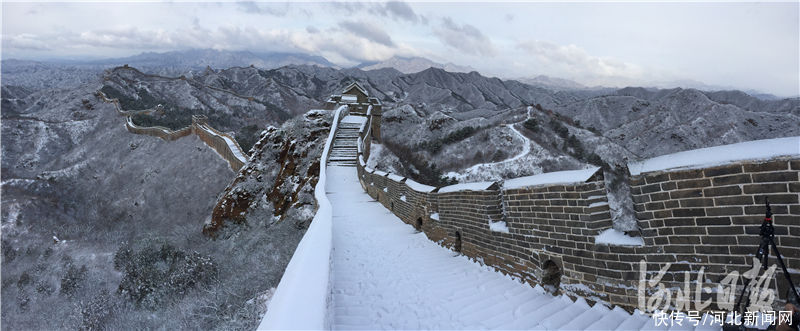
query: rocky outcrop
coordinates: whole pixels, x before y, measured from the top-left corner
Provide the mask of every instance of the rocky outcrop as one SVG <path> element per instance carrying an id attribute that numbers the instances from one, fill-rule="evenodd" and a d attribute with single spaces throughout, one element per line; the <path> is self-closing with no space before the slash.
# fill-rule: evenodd
<path id="1" fill-rule="evenodd" d="M 296 228 L 304 230 L 312 219 L 316 208 L 316 203 L 313 196 L 314 187 L 319 179 L 319 158 L 324 145 L 324 141 L 330 129 L 331 117 L 327 111 L 311 111 L 302 116 L 287 122 L 280 128 L 271 127 L 262 132 L 260 140 L 253 146 L 251 160 L 239 172 L 234 181 L 227 187 L 214 208 L 211 216 L 203 228 L 203 233 L 214 238 L 226 237 L 235 233 L 239 228 L 229 226 L 234 224 L 243 225 L 263 224 L 267 226 L 284 221 L 294 222 Z"/>

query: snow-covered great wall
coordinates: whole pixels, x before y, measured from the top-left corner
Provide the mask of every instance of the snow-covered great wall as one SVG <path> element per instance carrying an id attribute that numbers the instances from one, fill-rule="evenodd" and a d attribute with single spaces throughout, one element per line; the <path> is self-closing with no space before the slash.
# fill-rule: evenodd
<path id="1" fill-rule="evenodd" d="M 797 201 L 800 196 L 800 137 L 788 137 L 729 145 L 678 153 L 629 164 L 632 175 L 630 183 L 640 233 L 632 237 L 613 230 L 603 172 L 597 168 L 549 173 L 497 182 L 471 183 L 438 188 L 422 185 L 412 180 L 366 167 L 369 148 L 360 149 L 357 168 L 361 185 L 369 194 L 405 222 L 415 226 L 432 240 L 533 285 L 553 285 L 568 294 L 633 309 L 638 307 L 639 260 L 646 261 L 648 276 L 669 264 L 673 264 L 661 280 L 667 288 L 683 288 L 684 272 L 704 270 L 706 279 L 716 284 L 731 271 L 743 272 L 751 268 L 751 258 L 759 243 L 759 228 L 765 211 L 764 199 L 768 197 L 775 215 L 776 240 L 789 270 L 800 270 L 800 206 Z M 785 300 L 788 286 L 778 271 L 778 295 Z M 703 298 L 716 299 L 716 294 L 703 293 Z M 370 135 L 361 135 L 365 144 L 369 143 Z M 800 281 L 800 273 L 795 273 L 792 278 Z M 646 292 L 651 295 L 656 289 L 649 288 Z"/>
<path id="2" fill-rule="evenodd" d="M 800 136 L 756 141 L 683 152 L 628 164 L 631 176 L 629 182 L 640 233 L 622 233 L 614 230 L 604 172 L 597 168 L 549 173 L 497 182 L 467 183 L 444 187 L 427 186 L 403 177 L 369 168 L 366 164 L 374 135 L 375 117 L 368 109 L 358 137 L 356 172 L 363 190 L 401 220 L 422 232 L 432 241 L 534 286 L 541 285 L 593 302 L 602 302 L 632 310 L 640 307 L 639 291 L 649 298 L 659 289 L 650 286 L 640 289 L 640 261 L 644 261 L 648 279 L 671 263 L 660 281 L 668 289 L 683 289 L 685 272 L 692 271 L 694 285 L 698 273 L 705 274 L 700 282 L 713 289 L 732 270 L 741 273 L 752 268 L 752 257 L 759 243 L 759 226 L 763 220 L 765 197 L 771 202 L 775 227 L 775 240 L 796 283 L 800 283 L 800 222 Z M 322 166 L 315 194 L 321 207 L 287 269 L 260 328 L 296 328 L 319 329 L 331 326 L 331 274 L 333 222 L 324 184 L 326 169 Z M 779 269 L 776 275 L 779 301 L 785 301 L 788 285 Z M 333 124 L 320 164 L 326 164 L 337 129 Z M 347 113 L 347 107 L 339 107 L 333 123 L 338 123 Z M 717 292 L 700 292 L 701 299 L 716 301 Z"/>
<path id="3" fill-rule="evenodd" d="M 109 99 L 103 92 L 98 91 L 97 96 L 105 102 L 114 104 L 118 114 L 126 117 L 126 128 L 130 133 L 152 136 L 160 138 L 166 141 L 172 141 L 193 134 L 197 135 L 204 143 L 216 151 L 222 158 L 226 160 L 234 171 L 239 171 L 247 161 L 246 154 L 239 145 L 234 138 L 211 127 L 207 122 L 207 117 L 200 115 L 192 116 L 192 125 L 176 130 L 172 130 L 162 126 L 144 127 L 134 124 L 131 116 L 140 113 L 148 113 L 155 110 L 123 110 L 120 105 L 118 99 Z"/>

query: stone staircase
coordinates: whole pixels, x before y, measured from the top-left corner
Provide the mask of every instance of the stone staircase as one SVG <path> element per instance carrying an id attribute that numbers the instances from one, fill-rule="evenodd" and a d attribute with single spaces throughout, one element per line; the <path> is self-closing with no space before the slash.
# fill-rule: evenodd
<path id="1" fill-rule="evenodd" d="M 333 143 L 332 149 L 328 161 L 328 165 L 355 167 L 357 160 L 357 143 L 359 131 L 361 124 L 343 121 L 339 125 Z"/>

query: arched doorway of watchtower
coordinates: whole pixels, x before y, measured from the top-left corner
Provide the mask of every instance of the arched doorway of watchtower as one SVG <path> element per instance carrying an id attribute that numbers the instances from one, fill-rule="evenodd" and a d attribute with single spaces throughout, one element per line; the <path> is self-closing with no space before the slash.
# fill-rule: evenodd
<path id="1" fill-rule="evenodd" d="M 462 244 L 462 240 L 461 235 L 459 231 L 456 231 L 455 233 L 455 237 L 454 248 L 455 252 L 459 253 L 461 252 Z"/>
<path id="2" fill-rule="evenodd" d="M 562 274 L 561 270 L 557 264 L 551 260 L 547 260 L 542 267 L 542 285 L 544 289 L 554 295 L 558 293 L 559 288 Z"/>
<path id="3" fill-rule="evenodd" d="M 392 201 L 390 204 L 390 211 L 394 211 L 394 204 Z"/>
<path id="4" fill-rule="evenodd" d="M 417 218 L 415 226 L 416 230 L 422 232 L 423 222 L 422 218 Z"/>

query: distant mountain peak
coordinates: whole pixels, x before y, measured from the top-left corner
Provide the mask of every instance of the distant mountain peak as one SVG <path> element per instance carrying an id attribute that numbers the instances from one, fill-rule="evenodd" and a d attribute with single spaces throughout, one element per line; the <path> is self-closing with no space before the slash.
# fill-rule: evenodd
<path id="1" fill-rule="evenodd" d="M 470 72 L 476 70 L 467 66 L 462 66 L 451 63 L 438 63 L 422 57 L 406 57 L 396 56 L 380 62 L 366 62 L 359 65 L 356 67 L 365 71 L 386 68 L 393 68 L 405 74 L 421 72 L 429 68 L 436 68 L 451 72 Z"/>
<path id="2" fill-rule="evenodd" d="M 527 84 L 546 88 L 554 90 L 568 90 L 587 89 L 588 87 L 584 85 L 571 80 L 543 75 L 539 75 L 532 78 L 522 78 L 517 80 Z"/>

